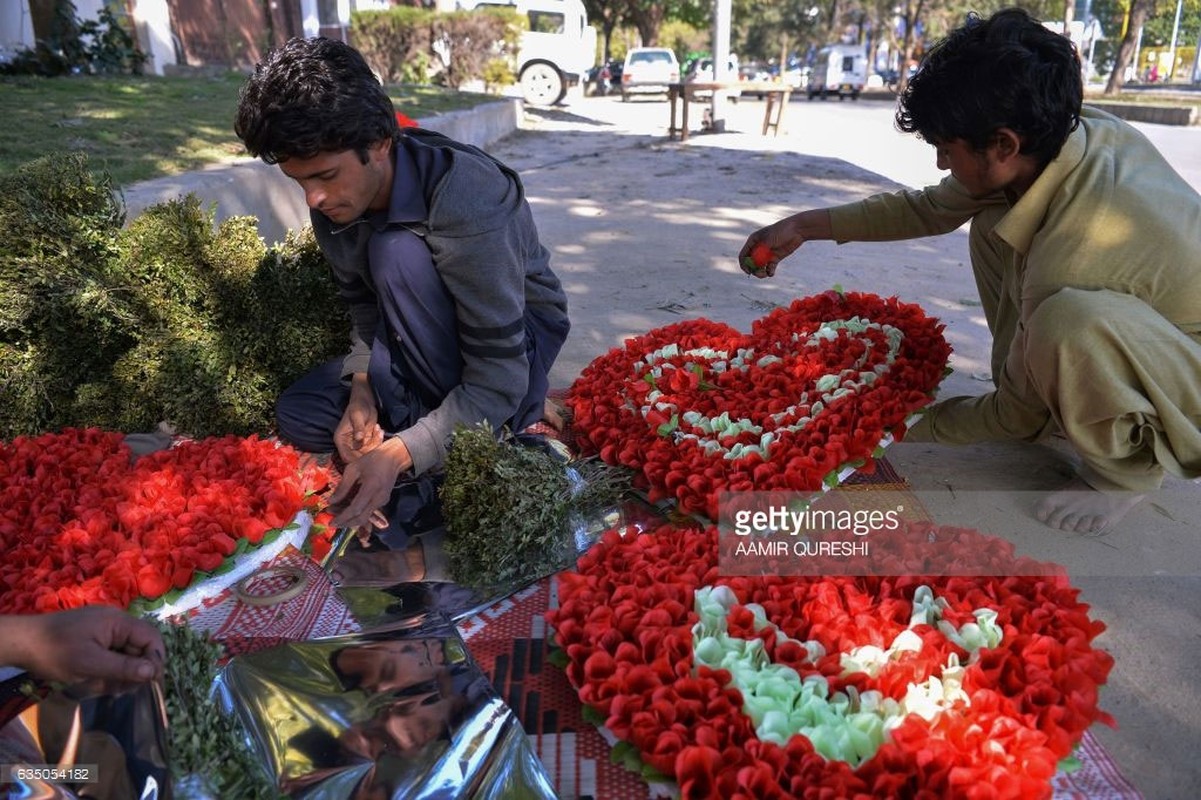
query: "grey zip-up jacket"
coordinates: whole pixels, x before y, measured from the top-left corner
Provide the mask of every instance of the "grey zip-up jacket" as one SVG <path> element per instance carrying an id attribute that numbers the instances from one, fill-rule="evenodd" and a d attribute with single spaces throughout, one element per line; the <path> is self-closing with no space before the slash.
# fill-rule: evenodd
<path id="1" fill-rule="evenodd" d="M 366 372 L 380 316 L 367 260 L 368 242 L 375 231 L 401 227 L 422 236 L 431 251 L 436 270 L 455 301 L 459 346 L 463 361 L 462 380 L 437 407 L 410 429 L 398 432 L 412 457 L 415 476 L 441 464 L 455 426 L 487 420 L 496 426 L 511 418 L 528 391 L 529 366 L 525 350 L 525 318 L 530 312 L 546 320 L 567 322 L 567 300 L 559 280 L 549 267 L 549 253 L 540 242 L 519 174 L 479 149 L 423 129 L 406 129 L 396 142 L 394 184 L 388 211 L 340 228 L 318 211 L 310 212 L 316 238 L 332 269 L 340 294 L 348 304 L 352 323 L 351 350 L 344 363 L 343 376 Z"/>

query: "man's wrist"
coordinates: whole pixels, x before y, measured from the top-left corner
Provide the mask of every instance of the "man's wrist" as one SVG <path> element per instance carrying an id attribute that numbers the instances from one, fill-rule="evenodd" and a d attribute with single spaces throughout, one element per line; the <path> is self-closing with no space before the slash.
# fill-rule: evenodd
<path id="1" fill-rule="evenodd" d="M 833 238 L 831 215 L 828 209 L 820 208 L 801 212 L 795 216 L 794 231 L 805 241 L 828 240 Z"/>
<path id="2" fill-rule="evenodd" d="M 374 397 L 367 373 L 355 373 L 351 376 L 350 385 L 350 402 L 369 402 L 374 404 Z"/>
<path id="3" fill-rule="evenodd" d="M 29 669 L 28 639 L 32 632 L 28 630 L 29 617 L 24 615 L 5 615 L 0 617 L 0 664 L 21 669 Z"/>
<path id="4" fill-rule="evenodd" d="M 398 476 L 410 472 L 413 465 L 411 455 L 405 443 L 397 436 L 386 437 L 377 449 L 388 455 L 398 467 Z"/>

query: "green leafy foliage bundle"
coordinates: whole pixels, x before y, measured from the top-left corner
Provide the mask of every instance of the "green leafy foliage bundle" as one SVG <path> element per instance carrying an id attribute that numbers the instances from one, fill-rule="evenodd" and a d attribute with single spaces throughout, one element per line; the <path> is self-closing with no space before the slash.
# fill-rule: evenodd
<path id="1" fill-rule="evenodd" d="M 175 796 L 184 800 L 220 797 L 247 800 L 272 800 L 283 797 L 256 758 L 238 721 L 226 713 L 210 698 L 223 648 L 205 633 L 194 630 L 187 625 L 159 624 L 166 651 L 164 697 L 167 714 L 168 752 Z"/>
<path id="2" fill-rule="evenodd" d="M 130 432 L 149 430 L 164 420 L 190 435 L 272 433 L 274 401 L 280 391 L 310 368 L 344 350 L 349 323 L 310 231 L 290 235 L 284 243 L 268 249 L 259 237 L 254 217 L 234 217 L 217 225 L 194 195 L 151 207 L 123 229 L 124 210 L 108 176 L 90 170 L 84 153 L 45 156 L 0 177 L 0 439 L 61 428 L 95 426 Z"/>
<path id="3" fill-rule="evenodd" d="M 511 589 L 573 565 L 578 554 L 574 523 L 615 505 L 632 489 L 632 470 L 607 465 L 595 458 L 571 463 L 577 479 L 569 478 L 566 466 L 541 448 L 522 445 L 511 439 L 499 439 L 486 424 L 456 429 L 445 463 L 445 478 L 439 492 L 447 533 L 443 546 L 457 583 L 487 591 Z"/>
<path id="4" fill-rule="evenodd" d="M 509 587 L 549 574 L 570 564 L 576 551 L 567 523 L 572 504 L 571 484 L 562 465 L 538 449 L 499 441 L 487 425 L 459 428 L 454 435 L 445 463 L 446 476 L 439 493 L 448 535 L 443 546 L 457 583 L 484 589 Z"/>

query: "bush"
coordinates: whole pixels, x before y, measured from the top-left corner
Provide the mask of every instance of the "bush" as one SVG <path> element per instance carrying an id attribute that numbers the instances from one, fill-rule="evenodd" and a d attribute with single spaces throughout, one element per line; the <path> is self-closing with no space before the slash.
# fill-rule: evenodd
<path id="1" fill-rule="evenodd" d="M 525 19 L 511 8 L 492 8 L 444 13 L 409 7 L 394 7 L 387 10 L 353 12 L 351 18 L 351 41 L 384 83 L 428 83 L 433 79 L 445 86 L 457 89 L 470 80 L 482 79 L 490 85 L 504 85 L 514 81 L 503 74 L 503 69 L 514 53 Z M 500 58 L 502 70 L 492 63 Z"/>
<path id="2" fill-rule="evenodd" d="M 443 43 L 447 55 L 444 59 L 445 68 L 439 77 L 444 85 L 456 89 L 471 80 L 484 78 L 486 67 L 499 56 L 506 57 L 515 52 L 517 41 L 526 19 L 510 9 L 485 9 L 478 11 L 462 11 L 435 15 L 433 21 L 433 41 Z"/>
<path id="3" fill-rule="evenodd" d="M 79 21 L 74 3 L 69 0 L 55 0 L 49 36 L 38 41 L 33 49 L 22 49 L 10 62 L 0 65 L 0 74 L 36 74 L 50 77 L 67 74 L 142 74 L 146 58 L 139 48 L 134 35 L 123 27 L 112 10 L 106 6 L 101 8 L 96 20 Z"/>
<path id="4" fill-rule="evenodd" d="M 356 11 L 351 14 L 351 43 L 361 52 L 368 63 L 384 83 L 428 83 L 431 52 L 431 26 L 434 12 L 414 7 L 395 7 L 382 11 Z"/>
<path id="5" fill-rule="evenodd" d="M 151 207 L 123 230 L 124 212 L 106 175 L 91 172 L 82 153 L 42 157 L 0 180 L 0 439 L 69 426 L 95 426 L 124 431 L 148 430 L 162 420 L 193 436 L 273 432 L 275 396 L 302 373 L 343 351 L 349 324 L 311 231 L 290 234 L 284 243 L 268 250 L 258 235 L 254 217 L 235 217 L 214 227 L 214 214 L 192 196 Z"/>
<path id="6" fill-rule="evenodd" d="M 482 78 L 488 91 L 498 92 L 505 87 L 512 85 L 516 82 L 516 77 L 509 61 L 502 58 L 492 58 L 483 68 Z"/>

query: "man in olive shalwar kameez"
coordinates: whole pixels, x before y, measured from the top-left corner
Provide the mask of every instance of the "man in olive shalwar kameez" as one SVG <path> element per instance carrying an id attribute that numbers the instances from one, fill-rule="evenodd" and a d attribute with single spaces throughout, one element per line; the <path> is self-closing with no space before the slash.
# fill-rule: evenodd
<path id="1" fill-rule="evenodd" d="M 936 146 L 938 165 L 952 174 L 935 187 L 875 196 L 843 206 L 799 212 L 749 236 L 740 263 L 762 242 L 774 256 L 765 269 L 746 268 L 759 277 L 773 275 L 778 262 L 808 240 L 865 241 L 899 240 L 949 232 L 970 221 L 970 258 L 993 341 L 992 362 L 995 391 L 976 397 L 953 397 L 934 403 L 908 438 L 958 444 L 997 440 L 1035 440 L 1059 430 L 1083 462 L 1078 480 L 1040 502 L 1035 514 L 1050 526 L 1077 532 L 1098 532 L 1117 521 L 1168 473 L 1189 479 L 1201 472 L 1201 198 L 1137 130 L 1117 118 L 1082 105 L 1081 65 L 1069 40 L 1048 30 L 1021 10 L 1010 9 L 983 21 L 974 18 L 932 49 L 901 97 L 897 125 Z"/>

